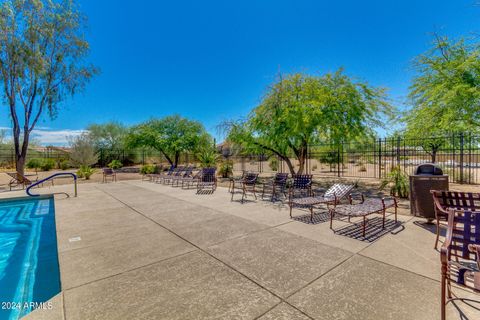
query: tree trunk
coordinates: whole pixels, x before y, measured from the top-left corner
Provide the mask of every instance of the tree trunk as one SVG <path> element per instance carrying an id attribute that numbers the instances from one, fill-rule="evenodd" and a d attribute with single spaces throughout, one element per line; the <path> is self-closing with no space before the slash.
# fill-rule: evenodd
<path id="1" fill-rule="evenodd" d="M 432 163 L 435 163 L 436 161 L 437 150 L 435 147 L 433 150 L 432 148 L 431 157 Z"/>
<path id="2" fill-rule="evenodd" d="M 284 160 L 287 165 L 292 176 L 296 174 L 295 171 L 294 166 L 291 161 L 288 157 L 282 157 L 283 161 Z"/>
<path id="3" fill-rule="evenodd" d="M 27 159 L 21 156 L 17 155 L 16 158 L 16 170 L 20 175 L 24 175 L 24 168 L 26 160 Z"/>
<path id="4" fill-rule="evenodd" d="M 302 145 L 300 149 L 298 154 L 299 168 L 297 172 L 297 174 L 303 174 L 305 169 L 305 166 L 307 158 L 307 149 L 306 144 L 304 145 Z"/>
<path id="5" fill-rule="evenodd" d="M 178 165 L 179 160 L 180 156 L 180 154 L 181 153 L 177 152 L 175 154 L 174 166 L 177 167 Z"/>

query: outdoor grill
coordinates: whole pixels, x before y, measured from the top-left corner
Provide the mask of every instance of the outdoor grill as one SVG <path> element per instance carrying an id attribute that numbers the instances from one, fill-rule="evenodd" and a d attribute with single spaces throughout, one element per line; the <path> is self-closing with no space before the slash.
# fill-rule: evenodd
<path id="1" fill-rule="evenodd" d="M 430 163 L 425 163 L 417 167 L 413 175 L 410 176 L 410 206 L 412 215 L 425 217 L 430 222 L 435 219 L 435 215 L 433 199 L 430 190 L 448 190 L 449 186 L 448 175 L 444 175 L 442 169 L 437 165 Z"/>

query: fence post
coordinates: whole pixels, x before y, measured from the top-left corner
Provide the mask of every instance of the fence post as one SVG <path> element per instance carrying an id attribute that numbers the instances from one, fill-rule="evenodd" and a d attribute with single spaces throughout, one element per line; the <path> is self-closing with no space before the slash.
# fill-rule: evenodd
<path id="1" fill-rule="evenodd" d="M 464 182 L 464 133 L 460 133 L 460 173 L 460 183 L 463 184 Z"/>
<path id="2" fill-rule="evenodd" d="M 378 140 L 378 165 L 378 176 L 380 180 L 382 177 L 382 142 L 380 137 Z"/>
<path id="3" fill-rule="evenodd" d="M 401 159 L 400 150 L 401 142 L 400 137 L 397 137 L 397 165 L 399 168 L 401 165 Z"/>
<path id="4" fill-rule="evenodd" d="M 341 163 L 339 162 L 341 162 L 340 153 L 340 143 L 338 144 L 337 153 L 337 176 L 339 177 L 341 176 L 340 167 Z"/>

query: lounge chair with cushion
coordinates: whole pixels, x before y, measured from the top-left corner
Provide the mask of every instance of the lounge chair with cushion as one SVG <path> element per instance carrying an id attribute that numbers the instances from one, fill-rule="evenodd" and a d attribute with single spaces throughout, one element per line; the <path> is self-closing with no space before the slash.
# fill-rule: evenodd
<path id="1" fill-rule="evenodd" d="M 245 198 L 247 195 L 247 193 L 251 193 L 254 195 L 255 199 L 257 199 L 256 192 L 256 186 L 258 179 L 258 173 L 254 173 L 250 172 L 245 174 L 242 180 L 240 181 L 233 180 L 232 185 L 230 190 L 231 194 L 231 201 L 233 201 L 235 190 L 241 190 L 242 196 L 241 202 L 243 203 Z"/>
<path id="2" fill-rule="evenodd" d="M 264 197 L 265 193 L 270 193 L 271 195 L 271 201 L 273 202 L 275 198 L 276 200 L 277 194 L 283 194 L 286 198 L 287 196 L 287 192 L 286 192 L 289 173 L 276 173 L 276 175 L 270 181 L 263 183 L 262 196 L 262 200 Z"/>
<path id="3" fill-rule="evenodd" d="M 451 209 L 448 213 L 447 218 L 447 228 L 446 239 L 440 250 L 441 264 L 441 319 L 446 320 L 446 305 L 450 302 L 456 300 L 462 300 L 480 312 L 480 300 L 474 300 L 457 297 L 452 292 L 452 283 L 470 292 L 480 294 L 480 212 L 465 210 L 455 210 Z M 455 290 L 459 293 L 464 292 L 464 290 Z"/>

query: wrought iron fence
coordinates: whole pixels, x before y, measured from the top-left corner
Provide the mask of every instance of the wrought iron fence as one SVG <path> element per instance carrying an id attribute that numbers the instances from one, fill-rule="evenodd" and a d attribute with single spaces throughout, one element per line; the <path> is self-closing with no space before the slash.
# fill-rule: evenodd
<path id="1" fill-rule="evenodd" d="M 305 166 L 305 172 L 318 176 L 356 178 L 369 178 L 382 179 L 388 175 L 392 167 L 399 166 L 408 174 L 412 174 L 416 166 L 422 163 L 434 162 L 441 166 L 452 182 L 470 184 L 480 184 L 480 136 L 472 134 L 457 134 L 442 137 L 409 139 L 401 137 L 375 139 L 359 142 L 346 142 L 338 144 L 331 144 L 327 143 L 309 146 Z M 226 150 L 220 150 L 220 159 L 233 162 L 233 171 L 239 172 L 243 170 L 269 174 L 277 172 L 289 172 L 289 168 L 284 161 L 268 152 L 262 152 L 258 154 L 243 154 L 237 151 L 232 155 Z M 99 150 L 97 166 L 103 167 L 113 160 L 120 160 L 125 165 L 141 165 L 149 163 L 164 164 L 169 163 L 160 152 L 152 150 L 105 150 Z M 44 148 L 43 150 L 33 149 L 28 153 L 28 159 L 35 158 L 50 158 L 59 161 L 68 160 L 68 153 L 51 148 Z M 0 167 L 14 168 L 14 151 L 10 148 L 0 148 Z M 181 154 L 179 164 L 198 162 L 194 154 Z M 298 160 L 291 156 L 291 161 L 297 171 L 299 166 Z"/>
<path id="2" fill-rule="evenodd" d="M 308 154 L 305 165 L 305 171 L 316 176 L 359 178 L 370 178 L 381 179 L 386 177 L 392 168 L 398 166 L 408 174 L 412 174 L 415 168 L 421 163 L 434 162 L 441 166 L 445 173 L 449 175 L 451 182 L 469 184 L 480 184 L 480 136 L 469 134 L 456 134 L 442 137 L 409 139 L 400 137 L 376 139 L 369 141 L 311 145 L 308 148 Z M 233 162 L 235 171 L 247 170 L 267 173 L 282 172 L 288 172 L 288 168 L 284 161 L 277 157 L 267 153 L 256 155 L 246 155 L 229 157 Z M 297 170 L 299 166 L 298 161 L 292 157 L 291 160 Z"/>

